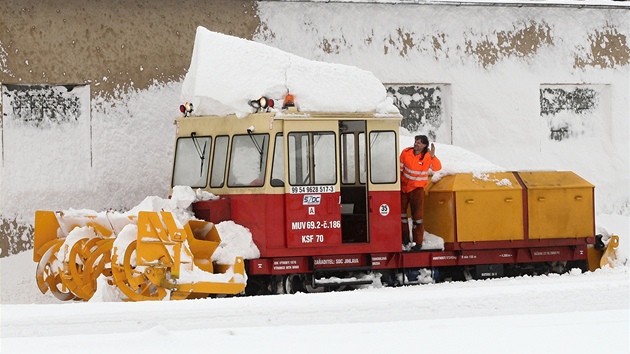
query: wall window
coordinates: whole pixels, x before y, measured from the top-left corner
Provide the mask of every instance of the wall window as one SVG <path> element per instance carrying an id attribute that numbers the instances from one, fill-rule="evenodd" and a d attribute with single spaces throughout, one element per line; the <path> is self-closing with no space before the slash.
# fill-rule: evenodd
<path id="1" fill-rule="evenodd" d="M 76 124 L 81 121 L 89 121 L 90 111 L 90 90 L 88 85 L 2 85 L 2 91 L 3 95 L 2 102 L 3 115 L 5 124 L 27 125 L 44 128 L 57 125 Z"/>
<path id="2" fill-rule="evenodd" d="M 68 165 L 77 170 L 92 168 L 92 158 L 93 160 L 90 91 L 90 86 L 85 84 L 75 85 L 47 85 L 5 84 L 1 86 L 2 98 L 2 118 L 0 122 L 2 161 L 2 166 L 9 169 L 18 168 L 24 175 L 41 176 L 42 164 L 25 165 L 23 161 L 56 161 L 46 165 L 46 181 L 53 184 L 58 181 L 70 185 L 83 182 L 85 175 L 68 173 Z M 62 136 L 62 139 L 54 139 L 53 136 Z M 33 180 L 25 183 L 39 183 Z"/>
<path id="3" fill-rule="evenodd" d="M 388 96 L 392 97 L 395 106 L 399 109 L 402 116 L 401 126 L 411 132 L 417 132 L 427 135 L 431 141 L 435 141 L 443 143 L 452 143 L 451 130 L 450 103 L 450 85 L 446 84 L 391 84 L 386 86 Z"/>
<path id="4" fill-rule="evenodd" d="M 604 85 L 541 85 L 540 90 L 540 113 L 548 128 L 548 136 L 550 140 L 560 141 L 568 139 L 574 139 L 583 136 L 593 136 L 593 131 L 603 124 L 609 121 L 608 114 L 608 87 Z"/>

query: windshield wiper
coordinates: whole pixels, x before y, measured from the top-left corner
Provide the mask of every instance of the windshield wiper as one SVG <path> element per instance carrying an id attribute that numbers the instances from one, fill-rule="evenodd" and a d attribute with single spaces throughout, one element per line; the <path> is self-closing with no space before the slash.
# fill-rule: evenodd
<path id="1" fill-rule="evenodd" d="M 204 176 L 203 175 L 203 170 L 205 157 L 205 153 L 207 144 L 207 139 L 204 143 L 203 150 L 200 146 L 199 143 L 195 137 L 196 137 L 196 132 L 192 132 L 191 135 L 194 145 L 198 153 L 199 157 L 201 161 L 200 170 L 200 177 Z"/>
<path id="2" fill-rule="evenodd" d="M 259 153 L 260 158 L 259 160 L 259 164 L 261 171 L 263 167 L 262 161 L 263 159 L 263 150 L 265 146 L 265 136 L 263 135 L 262 147 L 260 146 L 254 137 L 251 129 L 247 129 L 247 132 L 254 145 Z"/>

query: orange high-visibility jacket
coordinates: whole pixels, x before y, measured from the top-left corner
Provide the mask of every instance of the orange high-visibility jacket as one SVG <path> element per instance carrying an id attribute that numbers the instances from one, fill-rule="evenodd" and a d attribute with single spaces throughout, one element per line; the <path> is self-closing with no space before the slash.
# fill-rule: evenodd
<path id="1" fill-rule="evenodd" d="M 408 193 L 419 187 L 424 187 L 427 185 L 429 176 L 429 170 L 438 171 L 442 168 L 441 161 L 436 157 L 431 158 L 429 151 L 421 158 L 422 154 L 414 155 L 413 147 L 409 147 L 404 149 L 400 155 L 401 192 Z"/>

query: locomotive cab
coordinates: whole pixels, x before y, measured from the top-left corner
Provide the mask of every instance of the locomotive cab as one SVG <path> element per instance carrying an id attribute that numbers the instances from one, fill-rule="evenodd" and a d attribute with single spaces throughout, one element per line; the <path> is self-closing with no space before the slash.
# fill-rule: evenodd
<path id="1" fill-rule="evenodd" d="M 185 185 L 214 194 L 218 199 L 193 203 L 193 210 L 198 218 L 217 223 L 229 219 L 248 228 L 260 253 L 260 259 L 249 260 L 249 274 L 273 274 L 311 272 L 319 268 L 335 268 L 340 265 L 361 268 L 371 266 L 370 254 L 377 252 L 401 252 L 400 189 L 398 174 L 398 140 L 399 115 L 382 116 L 371 113 L 332 113 L 300 112 L 292 108 L 281 112 L 254 113 L 242 118 L 231 116 L 182 117 L 176 120 L 177 131 L 172 186 Z"/>

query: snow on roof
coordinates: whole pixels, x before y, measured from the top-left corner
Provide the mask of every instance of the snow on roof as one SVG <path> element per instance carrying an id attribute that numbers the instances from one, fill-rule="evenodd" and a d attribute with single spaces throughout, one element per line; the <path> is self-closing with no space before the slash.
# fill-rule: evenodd
<path id="1" fill-rule="evenodd" d="M 253 111 L 248 102 L 264 96 L 276 100 L 278 108 L 288 92 L 295 97 L 296 105 L 301 111 L 398 113 L 398 110 L 387 96 L 385 86 L 370 72 L 352 66 L 308 60 L 267 45 L 210 31 L 200 25 L 197 29 L 190 67 L 184 81 L 181 98 L 182 102 L 193 102 L 195 115 L 223 115 L 235 114 L 242 118 Z"/>

